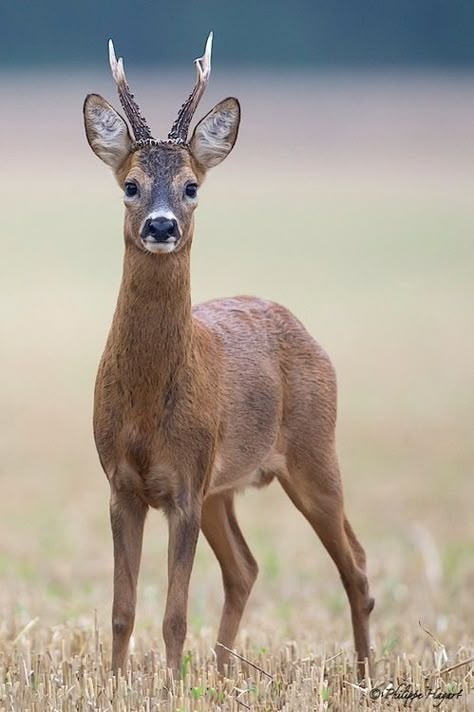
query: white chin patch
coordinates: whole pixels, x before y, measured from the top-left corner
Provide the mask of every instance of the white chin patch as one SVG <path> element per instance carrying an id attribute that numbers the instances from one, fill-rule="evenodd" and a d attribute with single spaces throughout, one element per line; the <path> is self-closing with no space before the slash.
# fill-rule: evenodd
<path id="1" fill-rule="evenodd" d="M 153 253 L 169 253 L 175 250 L 176 246 L 176 241 L 174 238 L 170 238 L 167 242 L 158 242 L 151 240 L 146 239 L 141 241 L 146 250 Z"/>

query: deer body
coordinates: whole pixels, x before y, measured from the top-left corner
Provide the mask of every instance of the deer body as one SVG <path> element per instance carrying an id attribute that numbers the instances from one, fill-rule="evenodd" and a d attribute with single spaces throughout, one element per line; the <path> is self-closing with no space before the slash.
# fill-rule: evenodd
<path id="1" fill-rule="evenodd" d="M 236 521 L 233 500 L 237 489 L 268 484 L 275 476 L 296 506 L 310 522 L 338 568 L 350 602 L 355 641 L 361 672 L 369 652 L 368 617 L 374 602 L 369 596 L 364 552 L 346 518 L 334 441 L 336 414 L 336 379 L 329 358 L 296 318 L 281 305 L 251 297 L 214 300 L 191 308 L 190 261 L 196 191 L 208 168 L 218 164 L 231 150 L 236 138 L 240 113 L 236 99 L 222 101 L 198 125 L 189 144 L 184 144 L 179 133 L 188 122 L 185 104 L 175 125 L 178 139 L 156 143 L 131 97 L 120 62 L 112 54 L 112 66 L 123 105 L 138 139 L 134 145 L 124 120 L 100 97 L 90 94 L 85 105 L 86 134 L 94 151 L 113 168 L 119 184 L 125 187 L 125 254 L 122 280 L 114 318 L 99 369 L 95 388 L 94 431 L 98 453 L 111 487 L 110 510 L 114 543 L 113 670 L 123 669 L 134 621 L 137 583 L 145 518 L 149 507 L 164 509 L 169 523 L 168 591 L 163 630 L 169 668 L 178 671 L 185 637 L 188 589 L 197 538 L 201 529 L 215 553 L 222 570 L 225 600 L 217 641 L 231 648 L 258 569 Z M 198 84 L 187 103 L 192 102 L 202 89 L 200 78 L 208 76 L 211 61 L 207 54 L 198 62 Z M 228 660 L 227 650 L 217 647 L 217 663 L 221 671 Z"/>
<path id="2" fill-rule="evenodd" d="M 186 481 L 182 482 L 183 454 L 188 456 L 195 450 L 196 463 L 207 462 L 202 496 L 268 483 L 270 476 L 288 477 L 287 456 L 292 457 L 292 448 L 301 449 L 315 446 L 313 432 L 307 437 L 308 422 L 320 442 L 325 443 L 333 436 L 336 411 L 335 377 L 329 359 L 300 323 L 283 307 L 268 301 L 247 297 L 211 301 L 190 309 L 188 254 L 182 256 L 182 278 L 175 279 L 177 263 L 143 260 L 136 286 L 128 282 L 129 266 L 126 259 L 124 281 L 112 327 L 97 379 L 94 430 L 100 458 L 109 477 L 126 486 L 134 486 L 141 497 L 152 507 L 179 504 L 179 491 L 186 487 Z M 166 294 L 171 281 L 174 285 L 173 292 Z M 175 289 L 181 283 L 183 294 Z"/>

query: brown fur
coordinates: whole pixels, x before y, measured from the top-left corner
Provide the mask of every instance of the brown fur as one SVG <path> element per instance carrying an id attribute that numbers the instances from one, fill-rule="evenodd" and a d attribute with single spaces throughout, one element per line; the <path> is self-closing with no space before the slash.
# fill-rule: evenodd
<path id="1" fill-rule="evenodd" d="M 190 285 L 190 253 L 193 230 L 193 209 L 182 197 L 182 187 L 190 178 L 201 184 L 206 168 L 197 164 L 191 149 L 167 145 L 147 148 L 126 156 L 115 174 L 121 185 L 132 176 L 140 182 L 140 199 L 127 209 L 125 220 L 125 255 L 122 281 L 112 325 L 98 373 L 95 394 L 94 431 L 98 453 L 111 486 L 111 515 L 115 557 L 113 620 L 113 669 L 123 668 L 135 613 L 136 589 L 144 521 L 148 507 L 164 508 L 169 520 L 168 594 L 163 629 L 169 668 L 178 671 L 186 632 L 188 586 L 199 529 L 203 531 L 221 566 L 226 597 L 217 640 L 232 648 L 243 611 L 259 569 L 238 527 L 233 502 L 236 490 L 249 486 L 262 486 L 276 477 L 294 503 L 312 525 L 337 566 L 349 598 L 356 648 L 362 671 L 369 654 L 368 616 L 374 603 L 368 592 L 364 552 L 346 518 L 334 442 L 336 415 L 336 376 L 327 355 L 291 313 L 275 303 L 250 297 L 216 300 L 191 308 Z M 158 201 L 174 211 L 182 235 L 177 249 L 169 254 L 151 254 L 140 245 L 139 225 Z M 217 646 L 218 669 L 223 670 L 229 654 Z"/>

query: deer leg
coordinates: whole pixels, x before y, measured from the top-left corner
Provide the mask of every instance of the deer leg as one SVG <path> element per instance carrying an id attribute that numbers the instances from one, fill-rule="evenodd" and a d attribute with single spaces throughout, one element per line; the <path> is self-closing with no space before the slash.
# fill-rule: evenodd
<path id="1" fill-rule="evenodd" d="M 167 665 L 173 672 L 175 676 L 179 675 L 180 666 L 187 627 L 187 608 L 189 584 L 200 527 L 200 511 L 193 510 L 188 513 L 174 507 L 168 514 L 169 530 L 168 559 L 168 586 L 166 606 L 163 622 L 163 635 L 166 649 Z"/>
<path id="2" fill-rule="evenodd" d="M 284 489 L 295 505 L 308 520 L 333 560 L 338 570 L 350 604 L 355 646 L 358 660 L 358 669 L 360 677 L 365 676 L 365 659 L 370 660 L 369 615 L 374 606 L 374 599 L 370 597 L 365 562 L 365 553 L 344 514 L 342 489 L 337 461 L 334 456 L 329 462 L 312 469 L 296 469 L 291 472 L 290 479 L 280 480 Z"/>
<path id="3" fill-rule="evenodd" d="M 215 554 L 221 567 L 225 596 L 225 600 L 220 623 L 217 641 L 232 649 L 245 606 L 258 573 L 258 566 L 244 539 L 235 515 L 233 495 L 229 496 L 213 496 L 208 498 L 203 505 L 201 527 L 204 534 Z M 216 649 L 218 671 L 222 673 L 229 659 L 229 652 L 217 644 Z"/>
<path id="4" fill-rule="evenodd" d="M 354 557 L 359 568 L 366 572 L 366 555 L 364 549 L 358 540 L 346 516 L 344 518 L 344 527 L 348 540 L 353 552 Z"/>
<path id="5" fill-rule="evenodd" d="M 125 662 L 130 638 L 134 625 L 136 602 L 136 590 L 141 554 L 144 524 L 148 507 L 143 502 L 133 495 L 112 490 L 110 502 L 110 512 L 114 549 L 114 586 L 112 620 L 113 641 L 112 658 L 112 670 L 117 674 L 120 668 L 124 673 Z"/>

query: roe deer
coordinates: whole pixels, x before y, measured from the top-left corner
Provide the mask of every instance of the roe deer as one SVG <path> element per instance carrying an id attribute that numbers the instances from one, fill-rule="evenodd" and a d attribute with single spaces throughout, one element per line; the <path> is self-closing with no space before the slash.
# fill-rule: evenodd
<path id="1" fill-rule="evenodd" d="M 109 42 L 110 65 L 132 134 L 125 120 L 100 95 L 88 94 L 84 106 L 85 129 L 92 151 L 110 167 L 125 195 L 123 274 L 112 324 L 97 374 L 94 414 L 94 436 L 100 460 L 110 484 L 110 509 L 114 548 L 113 644 L 112 669 L 123 671 L 135 617 L 136 593 L 145 518 L 149 507 L 164 509 L 169 524 L 168 587 L 163 629 L 168 667 L 178 673 L 185 638 L 189 581 L 200 528 L 214 551 L 222 570 L 225 599 L 217 641 L 231 649 L 258 567 L 238 525 L 234 508 L 235 492 L 247 486 L 261 486 L 276 478 L 316 532 L 337 567 L 349 600 L 360 672 L 369 656 L 369 617 L 374 601 L 369 595 L 365 554 L 344 513 L 342 488 L 335 449 L 336 379 L 329 357 L 295 317 L 284 306 L 249 296 L 215 300 L 191 307 L 190 258 L 197 194 L 208 169 L 217 165 L 232 151 L 239 130 L 240 104 L 234 97 L 219 102 L 197 125 L 188 141 L 189 125 L 210 77 L 212 33 L 202 58 L 196 60 L 197 79 L 166 140 L 155 140 L 127 84 L 122 59 L 116 60 L 113 45 Z M 216 646 L 217 666 L 222 672 L 229 656 L 224 647 Z"/>

